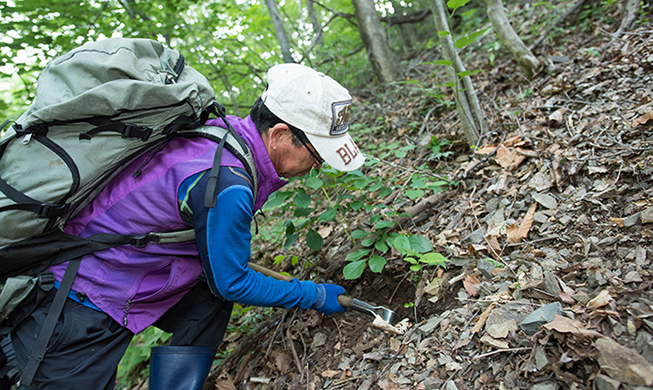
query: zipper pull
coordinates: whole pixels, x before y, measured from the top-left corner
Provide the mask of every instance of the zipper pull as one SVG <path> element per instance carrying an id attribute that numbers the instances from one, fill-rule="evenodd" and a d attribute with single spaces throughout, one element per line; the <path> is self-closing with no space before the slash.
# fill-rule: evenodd
<path id="1" fill-rule="evenodd" d="M 123 326 L 127 327 L 127 316 L 129 312 L 131 300 L 129 300 L 126 302 L 125 313 L 123 319 Z"/>
<path id="2" fill-rule="evenodd" d="M 32 139 L 33 133 L 27 133 L 24 137 L 22 141 L 23 146 L 24 145 L 28 145 Z"/>

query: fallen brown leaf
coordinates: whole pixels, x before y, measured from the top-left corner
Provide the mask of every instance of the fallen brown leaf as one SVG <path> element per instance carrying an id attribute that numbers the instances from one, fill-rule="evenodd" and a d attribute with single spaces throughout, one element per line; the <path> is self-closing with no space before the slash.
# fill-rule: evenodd
<path id="1" fill-rule="evenodd" d="M 527 236 L 533 224 L 534 220 L 534 216 L 537 205 L 535 202 L 529 209 L 519 227 L 512 225 L 506 226 L 506 231 L 507 239 L 508 243 L 515 244 L 521 242 L 521 240 Z"/>
<path id="2" fill-rule="evenodd" d="M 475 285 L 480 283 L 480 281 L 476 275 L 467 275 L 463 282 L 463 285 L 465 289 L 470 296 L 478 296 L 478 293 L 475 287 Z"/>
<path id="3" fill-rule="evenodd" d="M 471 331 L 472 334 L 476 333 L 481 330 L 484 326 L 489 315 L 496 306 L 496 303 L 493 302 L 479 317 L 479 319 Z"/>
<path id="4" fill-rule="evenodd" d="M 328 370 L 324 371 L 320 374 L 322 377 L 331 378 L 336 377 L 334 376 L 338 375 L 338 371 L 334 370 Z"/>
<path id="5" fill-rule="evenodd" d="M 622 218 L 608 218 L 613 222 L 619 227 L 624 227 L 624 219 Z"/>
<path id="6" fill-rule="evenodd" d="M 593 338 L 598 337 L 603 337 L 603 335 L 597 332 L 585 329 L 585 327 L 578 321 L 573 320 L 563 316 L 555 315 L 552 321 L 542 326 L 545 329 L 550 330 L 554 330 L 560 333 L 572 334 L 577 336 Z"/>
<path id="7" fill-rule="evenodd" d="M 602 307 L 608 305 L 611 300 L 613 300 L 613 299 L 610 295 L 608 290 L 602 290 L 599 294 L 598 296 L 591 300 L 587 303 L 587 307 L 593 309 L 597 309 Z"/>
<path id="8" fill-rule="evenodd" d="M 653 111 L 650 111 L 645 114 L 635 119 L 632 124 L 633 126 L 637 126 L 645 123 L 650 120 L 653 120 Z"/>

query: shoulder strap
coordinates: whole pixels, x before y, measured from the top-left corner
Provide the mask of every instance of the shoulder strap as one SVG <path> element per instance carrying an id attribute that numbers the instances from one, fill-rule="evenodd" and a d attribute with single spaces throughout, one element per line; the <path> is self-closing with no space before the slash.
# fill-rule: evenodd
<path id="1" fill-rule="evenodd" d="M 253 154 L 243 139 L 236 132 L 226 118 L 224 107 L 218 103 L 214 103 L 214 106 L 209 111 L 214 113 L 222 119 L 228 128 L 212 126 L 201 126 L 191 129 L 181 131 L 179 134 L 186 137 L 199 136 L 213 140 L 219 143 L 215 153 L 214 162 L 210 171 L 209 180 L 205 197 L 205 207 L 210 208 L 215 207 L 220 165 L 223 149 L 226 148 L 242 162 L 247 172 L 252 178 L 254 200 L 256 199 L 258 190 L 258 178 L 256 172 L 256 168 Z M 206 121 L 203 117 L 202 124 Z"/>

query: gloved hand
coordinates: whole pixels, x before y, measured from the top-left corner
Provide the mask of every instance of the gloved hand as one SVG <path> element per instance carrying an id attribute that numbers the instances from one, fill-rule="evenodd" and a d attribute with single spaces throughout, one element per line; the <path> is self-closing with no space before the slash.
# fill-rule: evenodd
<path id="1" fill-rule="evenodd" d="M 323 314 L 329 315 L 338 312 L 345 312 L 346 308 L 342 307 L 337 300 L 338 296 L 345 293 L 344 288 L 338 285 L 332 284 L 316 284 L 316 301 L 311 308 Z"/>

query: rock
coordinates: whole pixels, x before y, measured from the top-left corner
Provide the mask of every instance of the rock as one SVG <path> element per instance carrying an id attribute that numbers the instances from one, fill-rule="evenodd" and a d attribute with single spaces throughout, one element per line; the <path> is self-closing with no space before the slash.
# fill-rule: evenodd
<path id="1" fill-rule="evenodd" d="M 538 371 L 543 369 L 549 362 L 548 358 L 546 354 L 544 346 L 540 345 L 538 345 L 535 350 L 535 361 L 536 367 Z"/>
<path id="2" fill-rule="evenodd" d="M 511 320 L 505 322 L 496 324 L 488 325 L 486 323 L 486 331 L 492 338 L 499 339 L 506 338 L 511 331 L 516 332 L 518 329 L 516 323 L 514 319 L 509 319 Z"/>
<path id="3" fill-rule="evenodd" d="M 629 385 L 638 386 L 649 386 L 653 385 L 653 365 L 645 360 L 636 350 L 622 346 L 610 338 L 604 337 L 595 341 L 595 345 L 599 352 L 598 361 L 602 370 L 612 378 L 618 381 Z"/>
<path id="4" fill-rule="evenodd" d="M 623 281 L 627 283 L 636 282 L 642 282 L 643 280 L 640 274 L 636 271 L 630 271 L 624 276 Z"/>
<path id="5" fill-rule="evenodd" d="M 648 362 L 653 363 L 653 335 L 643 330 L 637 333 L 636 342 L 636 346 L 637 350 Z"/>
<path id="6" fill-rule="evenodd" d="M 595 379 L 595 383 L 597 390 L 616 390 L 620 387 L 620 382 L 613 379 L 607 376 L 602 374 L 598 374 Z"/>
<path id="7" fill-rule="evenodd" d="M 426 323 L 418 328 L 418 332 L 422 333 L 425 337 L 431 334 L 440 323 L 442 320 L 442 318 L 438 316 L 433 316 L 435 317 L 430 318 Z"/>
<path id="8" fill-rule="evenodd" d="M 640 219 L 642 224 L 653 223 L 653 207 L 649 207 L 649 208 L 640 213 Z"/>
<path id="9" fill-rule="evenodd" d="M 438 390 L 440 389 L 442 385 L 442 381 L 438 379 L 434 378 L 427 378 L 422 382 L 425 390 Z"/>
<path id="10" fill-rule="evenodd" d="M 545 291 L 554 297 L 558 297 L 560 293 L 560 288 L 557 280 L 553 272 L 547 271 L 544 274 L 544 279 L 543 286 Z"/>
<path id="11" fill-rule="evenodd" d="M 552 196 L 546 193 L 542 193 L 533 192 L 531 195 L 535 201 L 543 206 L 548 209 L 555 210 L 558 206 L 556 199 Z"/>
<path id="12" fill-rule="evenodd" d="M 458 390 L 458 388 L 455 383 L 455 382 L 450 380 L 446 383 L 445 390 Z"/>
<path id="13" fill-rule="evenodd" d="M 494 276 L 491 271 L 496 267 L 489 262 L 483 259 L 479 263 L 477 267 L 478 269 L 481 273 L 486 279 L 491 280 Z"/>
<path id="14" fill-rule="evenodd" d="M 553 382 L 541 382 L 543 383 L 538 383 L 532 386 L 530 390 L 557 390 L 559 386 L 558 385 L 557 383 Z"/>
<path id="15" fill-rule="evenodd" d="M 440 357 L 437 360 L 439 365 L 442 366 L 454 361 L 452 357 L 448 355 L 445 355 Z"/>
<path id="16" fill-rule="evenodd" d="M 624 227 L 631 227 L 640 224 L 641 220 L 640 217 L 640 213 L 636 213 L 634 214 L 629 216 L 623 220 L 623 223 Z"/>
<path id="17" fill-rule="evenodd" d="M 563 315 L 562 305 L 558 302 L 555 302 L 544 306 L 534 311 L 526 317 L 523 321 L 519 323 L 519 327 L 526 333 L 530 335 L 534 335 L 540 326 L 552 321 L 556 315 Z"/>
<path id="18" fill-rule="evenodd" d="M 327 338 L 328 337 L 324 334 L 320 332 L 316 333 L 310 346 L 311 350 L 315 350 L 325 345 Z"/>

